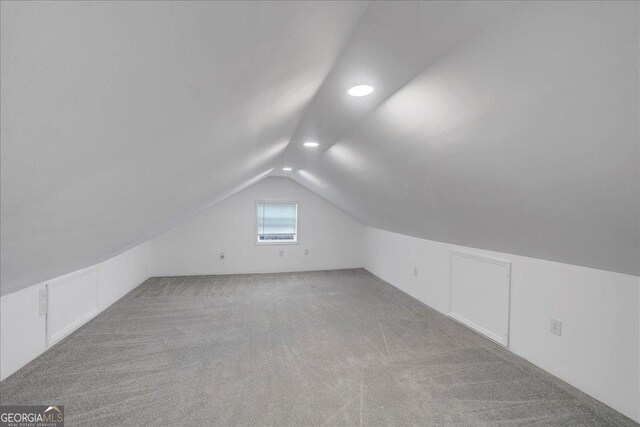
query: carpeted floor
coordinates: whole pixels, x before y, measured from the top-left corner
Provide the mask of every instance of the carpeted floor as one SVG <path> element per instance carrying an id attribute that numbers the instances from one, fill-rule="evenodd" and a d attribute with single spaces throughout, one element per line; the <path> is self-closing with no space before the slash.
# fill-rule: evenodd
<path id="1" fill-rule="evenodd" d="M 362 270 L 343 270 L 301 273 L 151 278 L 90 322 L 0 384 L 0 404 L 65 404 L 66 425 L 116 426 L 131 425 L 191 426 L 220 425 L 318 426 L 323 425 L 582 425 L 599 426 L 637 424 Z"/>

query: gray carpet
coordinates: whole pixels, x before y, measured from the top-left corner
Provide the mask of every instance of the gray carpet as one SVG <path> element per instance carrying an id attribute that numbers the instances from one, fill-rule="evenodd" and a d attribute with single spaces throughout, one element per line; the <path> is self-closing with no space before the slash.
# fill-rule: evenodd
<path id="1" fill-rule="evenodd" d="M 89 323 L 0 384 L 0 404 L 64 404 L 68 425 L 116 426 L 127 425 L 166 425 L 170 426 L 225 425 L 315 426 L 324 425 L 578 425 L 600 426 L 637 424 L 376 278 L 362 269 L 302 273 L 151 278 Z"/>

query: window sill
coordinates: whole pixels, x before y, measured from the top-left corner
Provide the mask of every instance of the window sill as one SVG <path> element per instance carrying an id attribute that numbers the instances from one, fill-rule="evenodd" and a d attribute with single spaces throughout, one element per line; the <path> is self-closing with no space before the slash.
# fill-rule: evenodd
<path id="1" fill-rule="evenodd" d="M 268 242 L 255 242 L 256 247 L 257 246 L 273 246 L 292 245 L 299 245 L 300 243 L 299 241 L 293 242 L 280 242 L 270 241 Z"/>

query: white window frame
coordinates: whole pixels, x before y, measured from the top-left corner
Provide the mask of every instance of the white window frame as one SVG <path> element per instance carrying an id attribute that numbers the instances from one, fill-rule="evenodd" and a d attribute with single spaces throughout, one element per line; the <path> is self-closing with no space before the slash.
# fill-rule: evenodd
<path id="1" fill-rule="evenodd" d="M 253 236 L 255 245 L 260 246 L 283 245 L 300 245 L 300 236 L 299 232 L 300 228 L 299 223 L 300 223 L 299 219 L 300 205 L 298 200 L 272 200 L 268 199 L 266 200 L 255 200 L 254 207 L 254 231 Z M 258 213 L 257 208 L 259 204 L 292 204 L 296 206 L 296 227 L 295 229 L 296 241 L 259 241 L 258 236 Z"/>

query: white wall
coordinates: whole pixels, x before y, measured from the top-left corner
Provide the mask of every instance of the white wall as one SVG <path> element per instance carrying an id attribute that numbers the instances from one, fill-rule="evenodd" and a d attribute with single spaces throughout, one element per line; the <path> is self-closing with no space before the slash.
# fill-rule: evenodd
<path id="1" fill-rule="evenodd" d="M 0 381 L 5 378 L 45 351 L 47 346 L 46 316 L 39 316 L 39 290 L 45 288 L 48 282 L 56 282 L 56 286 L 64 286 L 65 282 L 77 276 L 78 272 L 91 269 L 98 269 L 98 314 L 147 279 L 149 275 L 149 246 L 145 243 L 97 265 L 34 285 L 0 297 Z M 48 308 L 63 312 L 67 311 L 68 307 L 60 305 Z"/>
<path id="2" fill-rule="evenodd" d="M 152 275 L 191 275 L 297 271 L 361 267 L 360 246 L 363 228 L 359 223 L 326 201 L 290 179 L 282 177 L 269 177 L 209 208 L 151 241 L 153 265 Z M 299 245 L 255 245 L 255 200 L 295 200 L 299 202 Z M 225 252 L 225 260 L 220 259 L 220 252 Z M 304 255 L 305 248 L 309 250 L 309 255 Z M 281 249 L 285 255 L 279 256 Z"/>
<path id="3" fill-rule="evenodd" d="M 0 297 L 0 380 L 2 380 L 39 355 L 46 350 L 46 316 L 39 316 L 39 290 L 45 287 L 45 283 L 34 285 L 16 292 Z"/>
<path id="4" fill-rule="evenodd" d="M 512 262 L 510 338 L 510 350 L 581 390 L 630 417 L 640 421 L 639 409 L 640 391 L 639 377 L 640 341 L 640 278 L 634 276 L 501 253 L 463 247 L 406 236 L 373 228 L 366 227 L 363 242 L 363 264 L 366 269 L 415 298 L 441 312 L 447 314 L 450 286 L 450 267 L 449 250 L 454 249 L 501 258 Z M 549 333 L 550 317 L 563 321 L 562 337 Z M 414 276 L 413 268 L 418 268 L 418 277 Z"/>
<path id="5" fill-rule="evenodd" d="M 115 302 L 150 277 L 150 248 L 147 242 L 140 245 L 124 253 L 110 259 L 104 262 L 99 265 L 100 271 L 98 292 L 98 298 L 100 309 L 103 310 Z"/>
<path id="6" fill-rule="evenodd" d="M 363 228 L 360 224 L 321 198 L 289 179 L 273 177 L 266 179 L 210 208 L 154 239 L 97 265 L 39 283 L 0 298 L 0 381 L 45 351 L 47 346 L 46 316 L 40 316 L 38 310 L 39 290 L 53 282 L 62 287 L 85 270 L 96 269 L 98 276 L 98 314 L 152 275 L 183 275 L 263 272 L 348 268 L 361 267 L 360 250 Z M 299 245 L 254 246 L 254 203 L 255 199 L 299 200 Z M 58 306 L 48 308 L 61 313 L 68 312 L 70 307 Z M 81 313 L 91 311 L 91 307 L 74 307 Z M 224 261 L 218 260 L 221 250 L 227 254 Z M 65 333 L 69 333 L 80 325 L 73 324 Z M 304 249 L 309 249 L 309 255 L 304 255 Z M 279 250 L 284 250 L 284 256 L 279 256 Z M 89 319 L 82 318 L 82 324 Z"/>
<path id="7" fill-rule="evenodd" d="M 289 179 L 272 177 L 264 180 L 215 205 L 150 241 L 91 268 L 98 268 L 98 305 L 100 312 L 152 275 L 188 275 L 288 271 L 363 267 L 424 303 L 446 314 L 449 302 L 450 268 L 449 250 L 456 249 L 500 258 L 512 262 L 510 338 L 510 350 L 630 417 L 639 420 L 640 396 L 640 277 L 512 255 L 462 247 L 411 237 L 363 226 L 326 201 Z M 65 280 L 62 276 L 1 297 L 0 350 L 0 375 L 3 379 L 46 350 L 46 318 L 38 315 L 38 291 L 52 281 Z M 259 199 L 298 200 L 300 204 L 300 245 L 255 246 L 254 241 L 254 202 Z M 563 320 L 563 334 L 559 337 L 549 333 L 550 317 Z M 226 254 L 224 261 L 218 258 L 223 250 Z M 418 269 L 417 278 L 413 273 L 414 268 Z"/>

